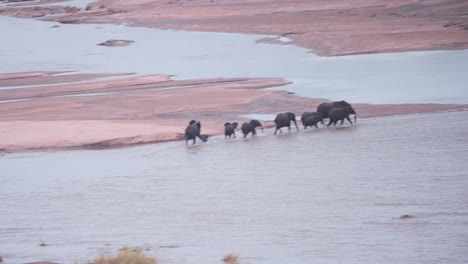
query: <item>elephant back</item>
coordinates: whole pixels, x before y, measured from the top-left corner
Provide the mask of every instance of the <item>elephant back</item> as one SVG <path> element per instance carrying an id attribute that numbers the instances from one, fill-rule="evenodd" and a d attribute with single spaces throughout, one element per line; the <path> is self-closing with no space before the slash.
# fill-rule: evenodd
<path id="1" fill-rule="evenodd" d="M 327 102 L 320 104 L 317 108 L 317 112 L 321 114 L 323 118 L 328 118 L 328 114 L 330 110 L 334 107 L 332 103 L 328 103 Z"/>

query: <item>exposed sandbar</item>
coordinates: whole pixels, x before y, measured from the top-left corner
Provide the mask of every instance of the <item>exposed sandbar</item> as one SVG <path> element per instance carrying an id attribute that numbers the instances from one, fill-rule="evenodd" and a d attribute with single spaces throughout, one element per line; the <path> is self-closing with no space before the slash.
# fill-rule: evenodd
<path id="1" fill-rule="evenodd" d="M 261 34 L 279 36 L 262 40 L 277 43 L 293 43 L 309 49 L 315 53 L 325 56 L 418 50 L 463 49 L 468 48 L 468 1 L 460 0 L 447 1 L 441 0 L 428 1 L 418 0 L 387 0 L 383 1 L 361 0 L 349 1 L 341 0 L 311 1 L 307 0 L 287 1 L 278 0 L 266 1 L 212 0 L 131 0 L 127 1 L 107 0 L 100 0 L 84 10 L 70 8 L 42 6 L 30 7 L 0 8 L 0 14 L 22 17 L 38 17 L 50 14 L 57 14 L 45 19 L 67 23 L 124 23 L 131 26 L 140 26 L 164 29 Z"/>
<path id="2" fill-rule="evenodd" d="M 299 115 L 305 111 L 314 111 L 318 104 L 327 100 L 298 97 L 285 91 L 269 90 L 265 88 L 285 85 L 289 83 L 281 79 L 249 78 L 182 80 L 173 80 L 164 75 L 129 77 L 117 80 L 96 80 L 85 82 L 38 86 L 0 91 L 0 138 L 0 151 L 7 152 L 33 150 L 81 148 L 108 148 L 162 142 L 183 139 L 183 131 L 190 119 L 200 120 L 203 124 L 202 133 L 212 135 L 222 134 L 224 122 L 242 122 L 248 119 L 242 116 L 254 113 L 273 114 L 285 111 L 292 111 Z M 375 117 L 401 114 L 422 113 L 467 109 L 468 105 L 413 104 L 397 105 L 372 105 L 353 102 L 360 118 Z M 272 126 L 273 122 L 264 122 L 265 127 Z M 41 78 L 29 72 L 30 78 Z"/>

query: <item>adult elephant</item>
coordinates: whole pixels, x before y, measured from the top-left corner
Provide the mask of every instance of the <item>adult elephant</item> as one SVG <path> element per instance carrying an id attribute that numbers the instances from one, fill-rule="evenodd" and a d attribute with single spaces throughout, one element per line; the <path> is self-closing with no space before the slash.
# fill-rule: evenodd
<path id="1" fill-rule="evenodd" d="M 236 127 L 237 129 L 238 124 L 237 122 L 233 122 L 233 123 L 228 122 L 224 124 L 225 128 L 225 138 L 226 140 L 229 136 L 229 140 L 230 139 L 232 135 L 235 139 L 236 138 L 235 131 Z"/>
<path id="2" fill-rule="evenodd" d="M 317 123 L 320 122 L 323 124 L 323 119 L 321 113 L 317 112 L 304 112 L 301 117 L 301 121 L 305 130 L 307 127 L 308 126 L 316 126 L 318 129 Z"/>
<path id="3" fill-rule="evenodd" d="M 318 106 L 316 111 L 322 114 L 322 118 L 329 118 L 329 113 L 332 108 L 348 108 L 349 114 L 353 114 L 354 116 L 354 120 L 356 123 L 357 119 L 357 115 L 353 107 L 347 102 L 343 100 L 342 101 L 328 102 L 323 103 Z"/>
<path id="4" fill-rule="evenodd" d="M 285 112 L 283 113 L 279 113 L 276 117 L 274 121 L 276 125 L 276 128 L 274 133 L 276 136 L 276 134 L 279 129 L 280 133 L 282 133 L 281 127 L 288 127 L 288 131 L 292 130 L 291 129 L 291 127 L 290 122 L 293 121 L 296 127 L 297 131 L 299 131 L 296 120 L 296 116 L 294 113 L 290 112 Z"/>
<path id="5" fill-rule="evenodd" d="M 261 123 L 257 120 L 253 119 L 248 122 L 244 122 L 241 128 L 245 139 L 249 133 L 252 133 L 252 137 L 254 137 L 256 134 L 256 127 L 261 127 L 262 133 L 263 131 L 263 127 Z"/>
<path id="6" fill-rule="evenodd" d="M 186 144 L 187 145 L 189 140 L 193 140 L 193 143 L 191 144 L 195 144 L 196 143 L 196 139 L 197 137 L 201 139 L 204 142 L 206 142 L 208 138 L 208 136 L 206 135 L 201 135 L 201 124 L 199 121 L 191 120 L 185 130 L 185 134 Z"/>
<path id="7" fill-rule="evenodd" d="M 350 118 L 349 119 L 349 114 L 351 114 L 352 110 L 352 108 L 350 107 L 345 107 L 341 108 L 334 108 L 330 109 L 329 114 L 328 112 L 329 123 L 326 125 L 329 126 L 333 123 L 335 127 L 338 121 L 341 121 L 340 125 L 342 125 L 344 121 L 344 119 L 347 119 L 350 123 L 352 126 L 353 124 Z"/>

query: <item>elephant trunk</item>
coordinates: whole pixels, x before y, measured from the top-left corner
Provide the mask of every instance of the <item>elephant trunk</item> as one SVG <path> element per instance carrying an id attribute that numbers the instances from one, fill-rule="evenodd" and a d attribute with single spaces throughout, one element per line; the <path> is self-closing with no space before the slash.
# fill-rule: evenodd
<path id="1" fill-rule="evenodd" d="M 355 114 L 354 117 L 355 125 L 357 122 L 357 114 Z"/>

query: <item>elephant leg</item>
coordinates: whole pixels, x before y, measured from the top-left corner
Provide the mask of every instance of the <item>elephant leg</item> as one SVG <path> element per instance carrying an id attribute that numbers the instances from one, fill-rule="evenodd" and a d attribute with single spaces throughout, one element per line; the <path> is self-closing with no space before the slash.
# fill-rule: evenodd
<path id="1" fill-rule="evenodd" d="M 196 136 L 193 140 L 192 146 L 193 145 L 197 144 L 196 143 Z"/>
<path id="2" fill-rule="evenodd" d="M 353 123 L 348 115 L 347 117 L 346 115 L 346 118 L 349 122 L 352 126 L 353 124 Z"/>
<path id="3" fill-rule="evenodd" d="M 342 126 L 343 125 L 344 119 L 341 119 L 340 126 Z"/>
<path id="4" fill-rule="evenodd" d="M 315 127 L 318 129 L 319 128 L 316 122 Z"/>
<path id="5" fill-rule="evenodd" d="M 233 136 L 233 138 L 236 138 L 236 135 L 234 131 Z"/>
<path id="6" fill-rule="evenodd" d="M 277 134 L 278 128 L 276 128 L 274 134 L 275 136 Z"/>
<path id="7" fill-rule="evenodd" d="M 327 125 L 328 128 L 332 123 L 332 120 L 330 119 L 328 124 Z"/>

